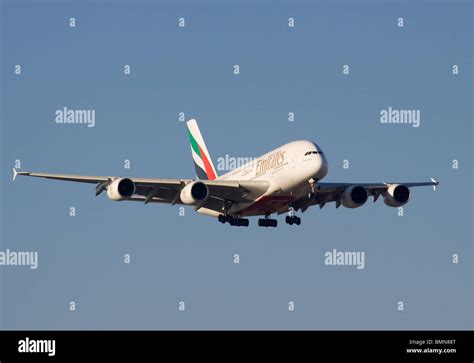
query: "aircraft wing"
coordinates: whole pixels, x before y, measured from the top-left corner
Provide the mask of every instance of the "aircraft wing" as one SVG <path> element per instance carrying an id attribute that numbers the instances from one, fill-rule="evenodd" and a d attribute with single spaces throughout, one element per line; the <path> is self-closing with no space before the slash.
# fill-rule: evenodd
<path id="1" fill-rule="evenodd" d="M 345 189 L 353 185 L 362 186 L 367 190 L 369 196 L 373 197 L 375 202 L 379 196 L 386 192 L 390 186 L 399 184 L 408 187 L 408 188 L 422 186 L 432 186 L 434 190 L 439 183 L 434 179 L 432 177 L 430 182 L 409 182 L 405 183 L 401 182 L 395 183 L 396 182 L 378 183 L 326 183 L 322 182 L 318 183 L 314 193 L 310 198 L 304 197 L 295 202 L 297 210 L 299 208 L 304 212 L 310 205 L 319 205 L 322 209 L 326 203 L 332 202 L 336 202 L 336 208 L 340 206 L 341 196 Z"/>
<path id="2" fill-rule="evenodd" d="M 242 181 L 220 180 L 199 180 L 207 185 L 209 192 L 209 198 L 201 207 L 221 211 L 224 199 L 231 203 L 240 203 L 253 201 L 266 192 L 270 184 L 265 181 Z M 180 192 L 183 187 L 195 180 L 187 179 L 166 179 L 140 178 L 126 177 L 134 182 L 135 186 L 135 194 L 125 200 L 144 202 L 146 204 L 150 202 L 176 204 L 182 204 L 180 197 Z M 96 189 L 96 195 L 100 194 L 107 189 L 108 184 L 120 177 L 106 176 L 90 176 L 63 174 L 59 174 L 28 172 L 18 171 L 13 168 L 13 181 L 18 175 L 84 183 L 97 184 Z"/>

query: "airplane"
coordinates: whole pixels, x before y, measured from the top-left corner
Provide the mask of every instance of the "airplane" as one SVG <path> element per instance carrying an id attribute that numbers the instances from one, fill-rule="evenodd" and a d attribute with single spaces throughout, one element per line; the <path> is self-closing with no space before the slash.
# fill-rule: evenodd
<path id="1" fill-rule="evenodd" d="M 26 172 L 13 169 L 13 182 L 19 175 L 85 183 L 96 184 L 95 192 L 96 197 L 105 191 L 109 199 L 116 201 L 137 201 L 145 204 L 158 203 L 190 205 L 199 213 L 217 218 L 223 224 L 228 223 L 232 226 L 249 226 L 249 216 L 264 216 L 257 221 L 259 227 L 277 227 L 277 220 L 269 217 L 273 214 L 288 213 L 284 221 L 290 225 L 301 225 L 301 218 L 295 214 L 299 211 L 304 212 L 311 206 L 319 205 L 322 209 L 327 203 L 334 202 L 336 207 L 357 208 L 365 204 L 370 196 L 374 202 L 382 195 L 385 204 L 390 207 L 401 207 L 409 201 L 411 194 L 410 188 L 420 186 L 432 186 L 434 191 L 439 183 L 432 177 L 430 182 L 398 183 L 394 182 L 376 183 L 333 183 L 321 182 L 328 172 L 328 163 L 322 148 L 312 141 L 302 140 L 290 142 L 222 175 L 218 176 L 196 120 L 191 118 L 187 123 L 187 130 L 196 172 L 196 179 L 164 179 L 99 176 L 90 176 Z"/>

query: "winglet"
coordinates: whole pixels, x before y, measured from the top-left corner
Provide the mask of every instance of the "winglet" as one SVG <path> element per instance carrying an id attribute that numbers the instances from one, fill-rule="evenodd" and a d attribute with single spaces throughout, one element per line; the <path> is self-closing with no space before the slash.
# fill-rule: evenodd
<path id="1" fill-rule="evenodd" d="M 13 168 L 13 181 L 15 181 L 16 177 L 19 175 L 31 175 L 31 172 L 25 172 L 19 171 L 15 168 Z"/>
<path id="2" fill-rule="evenodd" d="M 431 178 L 431 180 L 433 184 L 433 189 L 434 191 L 436 190 L 436 186 L 440 183 L 433 178 Z"/>

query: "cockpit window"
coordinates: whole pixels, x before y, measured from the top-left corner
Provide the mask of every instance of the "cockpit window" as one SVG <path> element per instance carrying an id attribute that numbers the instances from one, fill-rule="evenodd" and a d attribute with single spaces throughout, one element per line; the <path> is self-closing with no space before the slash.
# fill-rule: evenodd
<path id="1" fill-rule="evenodd" d="M 317 154 L 322 152 L 314 151 L 309 151 L 305 153 L 305 156 L 312 154 Z"/>

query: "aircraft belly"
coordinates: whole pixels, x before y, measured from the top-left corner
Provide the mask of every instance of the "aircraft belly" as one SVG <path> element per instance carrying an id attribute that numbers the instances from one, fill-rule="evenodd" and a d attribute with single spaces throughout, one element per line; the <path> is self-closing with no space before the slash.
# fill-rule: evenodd
<path id="1" fill-rule="evenodd" d="M 267 195 L 260 198 L 256 201 L 248 206 L 243 206 L 239 211 L 240 216 L 254 216 L 275 213 L 280 210 L 289 203 L 294 200 L 294 196 L 288 195 Z"/>

